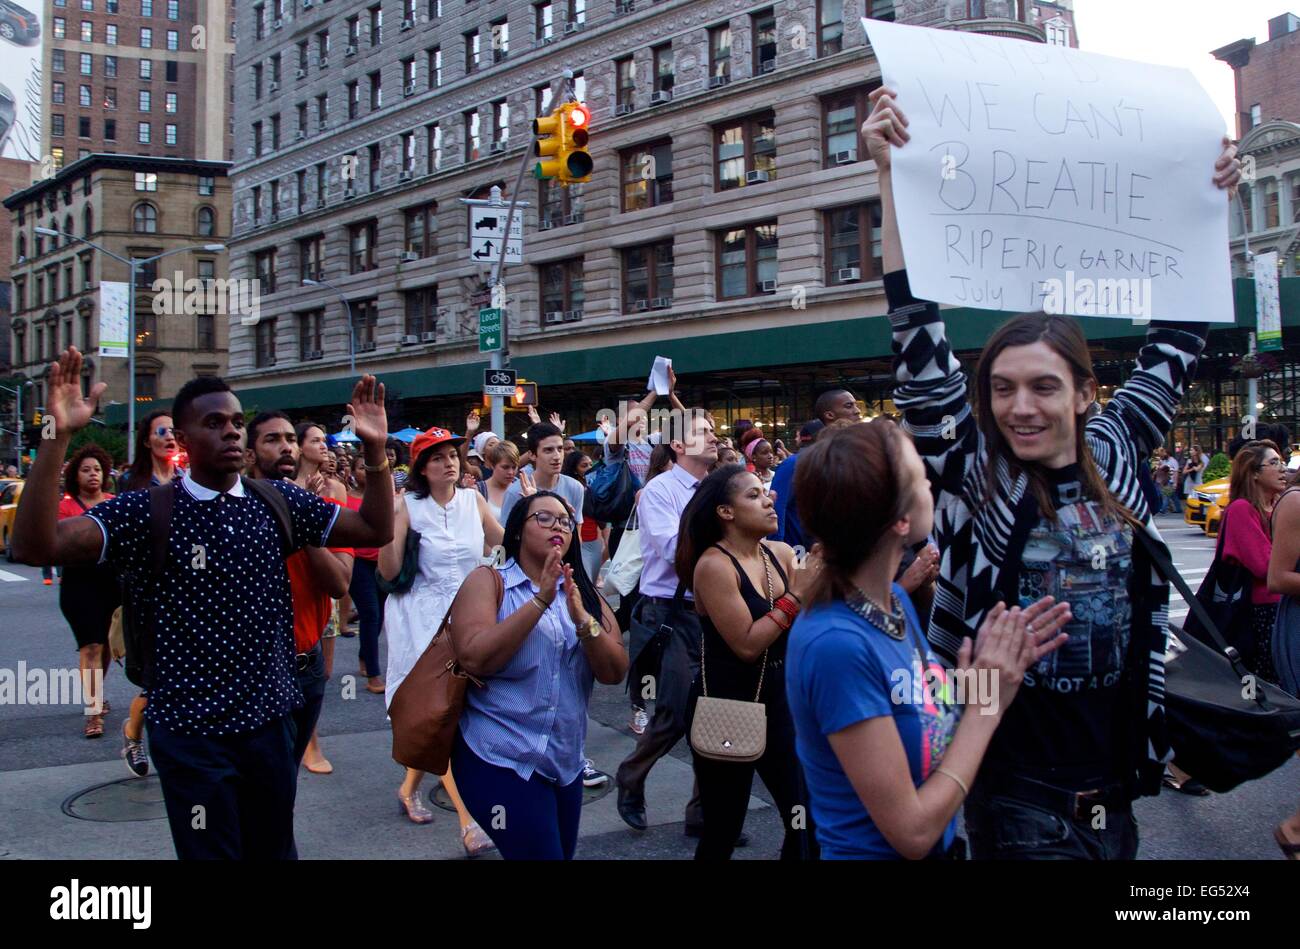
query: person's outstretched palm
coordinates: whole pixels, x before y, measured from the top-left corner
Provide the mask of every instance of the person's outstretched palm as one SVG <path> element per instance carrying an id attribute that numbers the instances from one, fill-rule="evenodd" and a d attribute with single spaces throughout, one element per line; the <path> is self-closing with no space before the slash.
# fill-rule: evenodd
<path id="1" fill-rule="evenodd" d="M 386 442 L 388 431 L 388 424 L 385 405 L 385 389 L 383 384 L 378 384 L 374 375 L 364 375 L 355 385 L 351 401 L 347 406 L 347 413 L 351 418 L 353 431 L 364 443 L 371 444 L 378 442 L 381 446 Z"/>
<path id="2" fill-rule="evenodd" d="M 54 417 L 58 431 L 72 433 L 88 425 L 96 410 L 99 398 L 107 388 L 106 382 L 99 382 L 90 388 L 89 395 L 83 397 L 81 382 L 83 356 L 75 347 L 69 347 L 51 367 L 47 384 L 46 411 Z"/>

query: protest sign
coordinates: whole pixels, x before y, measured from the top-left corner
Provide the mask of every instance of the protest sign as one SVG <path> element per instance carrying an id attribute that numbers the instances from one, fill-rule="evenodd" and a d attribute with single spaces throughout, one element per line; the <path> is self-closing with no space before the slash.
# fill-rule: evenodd
<path id="1" fill-rule="evenodd" d="M 988 309 L 1206 322 L 1233 320 L 1228 252 L 1227 195 L 1212 183 L 1225 122 L 1190 72 L 1013 39 L 863 20 L 886 84 L 898 92 L 897 103 L 909 120 L 910 143 L 893 154 L 893 191 L 911 287 L 918 296 L 941 302 Z"/>

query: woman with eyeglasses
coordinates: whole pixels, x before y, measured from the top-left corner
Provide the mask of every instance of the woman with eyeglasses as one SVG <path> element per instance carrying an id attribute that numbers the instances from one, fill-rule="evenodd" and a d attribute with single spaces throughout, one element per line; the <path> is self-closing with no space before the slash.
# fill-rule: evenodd
<path id="1" fill-rule="evenodd" d="M 408 531 L 419 532 L 418 569 L 408 591 L 389 594 L 384 607 L 384 626 L 388 639 L 386 704 L 391 704 L 392 698 L 428 646 L 465 578 L 502 539 L 501 528 L 479 491 L 460 487 L 460 459 L 457 449 L 465 439 L 435 426 L 415 438 L 411 446 L 412 463 L 404 493 L 396 499 L 394 534 L 389 544 L 380 549 L 378 573 L 390 581 L 401 571 Z M 491 841 L 464 807 L 450 770 L 441 781 L 458 813 L 464 848 L 470 857 L 492 849 Z M 433 816 L 420 799 L 419 788 L 425 772 L 408 768 L 397 794 L 401 812 L 414 823 L 431 823 Z"/>
<path id="2" fill-rule="evenodd" d="M 453 606 L 451 625 L 458 660 L 466 673 L 485 681 L 485 688 L 469 687 L 451 762 L 465 804 L 478 823 L 486 828 L 505 860 L 570 860 L 575 853 L 582 800 L 587 710 L 594 679 L 611 686 L 622 682 L 627 669 L 627 656 L 616 621 L 583 568 L 575 535 L 576 517 L 562 497 L 548 490 L 522 497 L 512 508 L 504 529 L 504 564 L 473 571 L 465 580 Z"/>

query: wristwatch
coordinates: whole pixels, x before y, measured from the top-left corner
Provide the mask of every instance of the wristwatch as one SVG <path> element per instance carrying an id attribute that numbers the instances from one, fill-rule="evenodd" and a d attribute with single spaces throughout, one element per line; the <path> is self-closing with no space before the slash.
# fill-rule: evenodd
<path id="1" fill-rule="evenodd" d="M 576 629 L 576 633 L 580 642 L 590 640 L 599 636 L 603 633 L 603 629 L 598 621 L 594 618 L 590 618 L 586 623 Z"/>

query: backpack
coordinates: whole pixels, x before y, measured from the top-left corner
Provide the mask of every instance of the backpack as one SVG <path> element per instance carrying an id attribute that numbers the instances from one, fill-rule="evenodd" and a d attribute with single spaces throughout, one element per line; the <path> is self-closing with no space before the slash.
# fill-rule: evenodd
<path id="1" fill-rule="evenodd" d="M 626 522 L 635 505 L 636 493 L 641 487 L 640 482 L 630 470 L 626 447 L 620 457 L 610 462 L 600 461 L 587 474 L 583 516 L 600 522 L 617 524 Z"/>
<path id="2" fill-rule="evenodd" d="M 121 628 L 125 655 L 125 673 L 129 681 L 143 689 L 151 688 L 154 675 L 155 618 L 144 602 L 142 591 L 133 586 L 125 572 L 122 578 Z M 151 585 L 155 589 L 162 582 L 166 565 L 172 516 L 178 484 L 171 483 L 149 487 L 149 540 Z M 258 498 L 270 508 L 281 538 L 282 553 L 287 557 L 298 548 L 288 505 L 283 495 L 268 483 L 240 476 L 247 494 Z"/>

